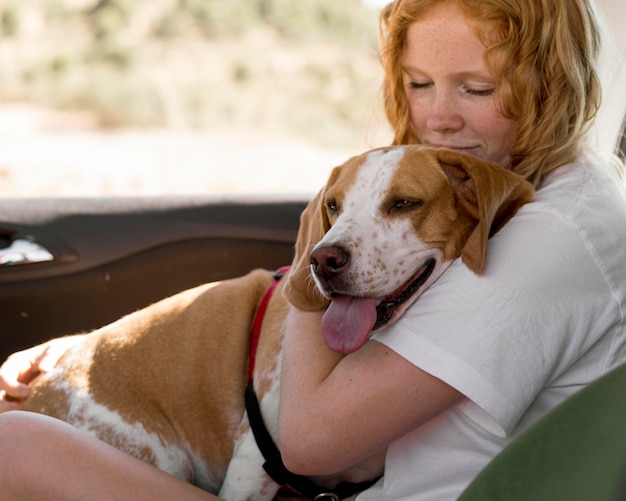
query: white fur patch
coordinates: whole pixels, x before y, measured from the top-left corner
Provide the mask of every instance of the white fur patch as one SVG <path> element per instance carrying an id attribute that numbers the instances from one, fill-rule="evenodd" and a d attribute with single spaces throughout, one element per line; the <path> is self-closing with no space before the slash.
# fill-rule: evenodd
<path id="1" fill-rule="evenodd" d="M 263 468 L 264 459 L 257 445 L 252 431 L 249 427 L 248 419 L 246 414 L 241 425 L 246 431 L 236 443 L 234 452 L 230 462 L 224 482 L 218 496 L 227 501 L 243 501 L 247 500 L 262 501 L 271 501 L 277 493 L 279 487 L 267 474 Z M 273 440 L 277 443 L 278 430 L 279 386 L 280 380 L 281 356 L 278 356 L 275 370 L 270 373 L 264 373 L 262 377 L 267 377 L 273 382 L 270 391 L 264 395 L 260 405 L 265 425 Z"/>
<path id="2" fill-rule="evenodd" d="M 214 493 L 222 481 L 211 474 L 205 462 L 191 452 L 191 447 L 187 446 L 183 449 L 177 445 L 166 444 L 155 434 L 147 431 L 140 422 L 131 423 L 123 419 L 120 414 L 96 402 L 87 391 L 70 387 L 65 381 L 57 381 L 57 388 L 66 394 L 69 407 L 68 415 L 65 420 L 73 425 L 86 431 L 96 437 L 140 459 L 148 460 L 154 458 L 154 465 L 160 469 Z"/>

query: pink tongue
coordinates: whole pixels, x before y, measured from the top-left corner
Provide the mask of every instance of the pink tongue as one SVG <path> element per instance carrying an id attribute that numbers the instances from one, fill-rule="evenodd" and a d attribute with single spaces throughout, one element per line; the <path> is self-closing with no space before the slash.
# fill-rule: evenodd
<path id="1" fill-rule="evenodd" d="M 341 296 L 332 300 L 322 320 L 322 329 L 324 340 L 331 350 L 341 353 L 351 353 L 360 348 L 367 340 L 376 321 L 376 306 L 381 301 L 371 298 L 357 298 L 349 296 Z"/>

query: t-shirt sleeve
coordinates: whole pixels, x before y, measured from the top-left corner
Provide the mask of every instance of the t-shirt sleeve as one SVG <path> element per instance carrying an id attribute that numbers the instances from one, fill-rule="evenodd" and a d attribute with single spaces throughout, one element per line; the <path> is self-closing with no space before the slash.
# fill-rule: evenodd
<path id="1" fill-rule="evenodd" d="M 423 370 L 446 382 L 467 396 L 471 404 L 464 409 L 468 416 L 491 432 L 502 436 L 510 432 L 538 393 L 586 352 L 608 327 L 603 324 L 603 318 L 615 318 L 614 312 L 604 311 L 613 308 L 610 288 L 577 226 L 559 214 L 546 211 L 529 203 L 489 242 L 486 273 L 481 276 L 475 275 L 458 259 L 444 274 L 396 323 L 375 333 L 373 338 L 387 346 Z"/>

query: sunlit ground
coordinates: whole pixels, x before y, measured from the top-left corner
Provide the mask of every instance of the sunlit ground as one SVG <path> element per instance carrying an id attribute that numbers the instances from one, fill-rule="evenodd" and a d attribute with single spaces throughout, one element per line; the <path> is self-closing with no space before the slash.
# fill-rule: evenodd
<path id="1" fill-rule="evenodd" d="M 342 148 L 327 149 L 295 139 L 267 134 L 262 131 L 238 130 L 201 131 L 156 129 L 135 129 L 103 130 L 93 126 L 87 117 L 44 110 L 22 104 L 0 106 L 0 197 L 94 196 L 119 196 L 178 194 L 310 194 L 322 187 L 331 169 L 351 156 L 374 146 L 388 144 L 388 134 L 384 123 L 373 123 L 370 135 L 364 130 L 362 144 L 352 144 Z"/>

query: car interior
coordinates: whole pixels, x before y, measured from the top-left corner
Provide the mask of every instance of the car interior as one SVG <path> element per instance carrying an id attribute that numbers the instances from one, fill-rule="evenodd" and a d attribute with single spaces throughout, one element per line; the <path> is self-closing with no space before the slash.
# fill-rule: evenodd
<path id="1" fill-rule="evenodd" d="M 90 331 L 169 295 L 204 283 L 239 276 L 255 268 L 276 269 L 291 262 L 301 213 L 308 201 L 307 197 L 271 196 L 222 196 L 183 196 L 78 198 L 0 198 L 0 361 L 12 353 L 54 337 Z M 620 368 L 575 395 L 514 441 L 479 476 L 460 498 L 465 501 L 492 500 L 592 500 L 626 499 L 626 367 Z M 615 152 L 626 158 L 626 122 L 622 116 Z M 624 68 L 614 91 L 624 96 Z M 615 30 L 622 52 L 626 44 Z"/>
<path id="2" fill-rule="evenodd" d="M 130 199 L 59 199 L 35 200 L 5 199 L 0 202 L 0 313 L 3 333 L 0 340 L 0 358 L 4 359 L 10 353 L 54 337 L 93 330 L 137 309 L 180 291 L 204 283 L 240 276 L 255 268 L 275 269 L 291 262 L 300 214 L 306 204 L 306 200 L 253 200 L 249 198 L 227 201 L 199 197 L 181 198 L 158 197 Z"/>

